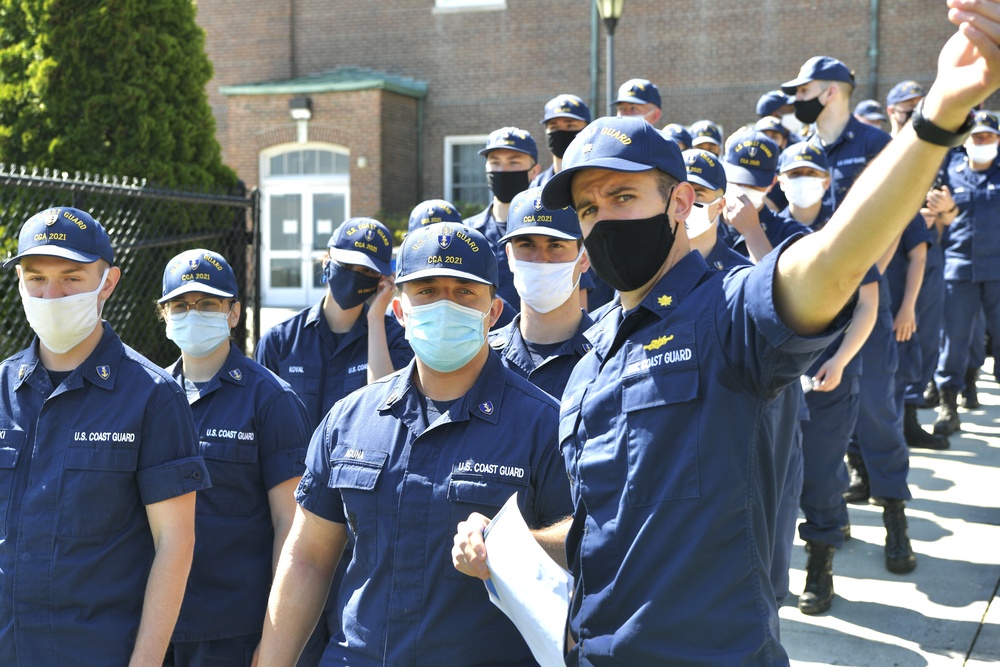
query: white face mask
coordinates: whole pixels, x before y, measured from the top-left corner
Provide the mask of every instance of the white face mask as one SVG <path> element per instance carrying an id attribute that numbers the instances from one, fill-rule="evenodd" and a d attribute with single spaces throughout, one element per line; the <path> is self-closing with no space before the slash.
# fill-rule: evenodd
<path id="1" fill-rule="evenodd" d="M 525 303 L 538 313 L 547 313 L 562 305 L 576 292 L 579 282 L 579 275 L 573 280 L 573 273 L 583 253 L 582 247 L 575 261 L 551 263 L 520 261 L 515 260 L 512 253 L 510 257 L 510 267 L 513 274 L 515 288 Z"/>
<path id="2" fill-rule="evenodd" d="M 92 333 L 100 322 L 100 306 L 98 296 L 104 286 L 110 267 L 104 272 L 97 288 L 91 292 L 79 293 L 59 298 L 49 299 L 29 296 L 22 277 L 19 281 L 19 289 L 25 314 L 29 324 L 44 346 L 56 354 L 63 354 L 74 348 Z"/>
<path id="3" fill-rule="evenodd" d="M 823 197 L 826 191 L 823 177 L 814 177 L 803 176 L 794 178 L 790 178 L 781 182 L 781 186 L 790 203 L 800 208 L 808 208 L 819 202 Z"/>
<path id="4" fill-rule="evenodd" d="M 997 156 L 998 148 L 998 143 L 985 144 L 979 145 L 968 143 L 965 147 L 968 156 L 971 162 L 978 164 L 983 164 L 992 163 Z"/>
<path id="5" fill-rule="evenodd" d="M 207 356 L 228 340 L 230 333 L 228 319 L 229 313 L 205 313 L 189 310 L 184 313 L 168 315 L 166 322 L 166 337 L 171 340 L 184 352 L 193 357 L 199 358 Z"/>
<path id="6" fill-rule="evenodd" d="M 763 201 L 766 195 L 766 191 L 760 191 L 748 188 L 742 188 L 737 184 L 729 183 L 725 193 L 725 199 L 734 201 L 738 199 L 740 195 L 745 195 L 756 209 L 760 210 L 764 204 Z"/>
<path id="7" fill-rule="evenodd" d="M 792 133 L 800 134 L 804 124 L 796 117 L 794 113 L 788 113 L 781 116 L 781 124 Z"/>
<path id="8" fill-rule="evenodd" d="M 710 210 L 714 205 L 720 201 L 721 197 L 707 203 L 695 203 L 685 223 L 689 238 L 694 238 L 700 236 L 711 228 L 712 224 L 717 216 L 710 217 Z"/>

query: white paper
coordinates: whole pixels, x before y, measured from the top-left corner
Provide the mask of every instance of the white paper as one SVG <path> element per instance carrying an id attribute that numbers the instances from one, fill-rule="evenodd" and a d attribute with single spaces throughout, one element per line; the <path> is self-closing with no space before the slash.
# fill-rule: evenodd
<path id="1" fill-rule="evenodd" d="M 562 667 L 564 663 L 564 644 L 572 579 L 571 575 L 550 558 L 530 533 L 517 505 L 517 497 L 515 493 L 497 513 L 485 532 L 488 566 L 492 577 L 485 582 L 491 601 L 513 621 L 541 667 Z"/>
<path id="2" fill-rule="evenodd" d="M 333 230 L 333 221 L 329 219 L 320 219 L 316 221 L 316 230 L 317 234 L 324 235 L 328 235 L 332 234 Z"/>
<path id="3" fill-rule="evenodd" d="M 298 220 L 294 219 L 282 219 L 282 233 L 285 235 L 294 235 L 298 233 Z"/>

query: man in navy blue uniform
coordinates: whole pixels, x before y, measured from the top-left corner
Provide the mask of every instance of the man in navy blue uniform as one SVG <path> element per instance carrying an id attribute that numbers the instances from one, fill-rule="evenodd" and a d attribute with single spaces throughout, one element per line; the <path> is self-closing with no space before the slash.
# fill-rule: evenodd
<path id="1" fill-rule="evenodd" d="M 830 164 L 831 184 L 824 199 L 825 207 L 833 212 L 840 205 L 859 174 L 890 140 L 890 136 L 884 131 L 862 123 L 853 116 L 850 106 L 850 96 L 854 88 L 854 75 L 843 62 L 828 56 L 816 56 L 806 61 L 800 69 L 797 77 L 782 84 L 781 89 L 794 97 L 795 116 L 804 124 L 815 124 L 815 130 L 810 140 L 817 141 L 824 148 Z"/>
<path id="2" fill-rule="evenodd" d="M 562 94 L 553 98 L 546 103 L 541 123 L 545 129 L 547 146 L 552 158 L 552 165 L 531 180 L 530 187 L 539 187 L 545 184 L 561 167 L 562 158 L 566 149 L 573 139 L 591 120 L 591 115 L 588 107 L 580 97 L 570 94 Z"/>
<path id="3" fill-rule="evenodd" d="M 328 285 L 328 292 L 320 302 L 265 332 L 258 344 L 255 356 L 257 362 L 289 383 L 305 405 L 310 429 L 316 428 L 336 401 L 371 381 L 406 365 L 413 356 L 397 321 L 385 312 L 394 289 L 392 277 L 392 234 L 386 226 L 375 219 L 360 217 L 345 220 L 329 239 L 327 255 L 323 261 L 324 282 Z M 330 607 L 326 609 L 326 624 L 321 624 L 303 657 L 300 667 L 312 667 L 330 638 L 339 628 L 338 609 L 334 608 L 335 596 L 331 595 Z"/>
<path id="4" fill-rule="evenodd" d="M 949 436 L 960 428 L 956 393 L 963 391 L 967 382 L 975 382 L 976 364 L 970 362 L 970 348 L 977 328 L 971 325 L 976 319 L 980 309 L 984 310 L 988 328 L 995 337 L 1000 330 L 1000 232 L 997 224 L 1000 214 L 995 189 L 1000 183 L 1000 169 L 997 158 L 997 148 L 1000 143 L 1000 123 L 995 115 L 987 111 L 979 111 L 976 115 L 976 126 L 964 146 L 966 152 L 954 154 L 948 166 L 948 176 L 954 201 L 958 208 L 957 216 L 946 229 L 941 241 L 944 248 L 946 292 L 943 325 L 943 341 L 935 377 L 941 400 L 940 412 L 934 424 L 934 432 Z"/>
<path id="5" fill-rule="evenodd" d="M 556 398 L 560 398 L 573 366 L 591 347 L 582 334 L 594 323 L 581 307 L 578 293 L 582 275 L 590 267 L 582 243 L 582 234 L 575 212 L 569 208 L 550 210 L 543 207 L 540 200 L 541 188 L 530 188 L 514 197 L 508 217 L 508 232 L 502 239 L 514 277 L 514 284 L 521 298 L 520 311 L 511 323 L 490 333 L 488 342 L 501 357 L 504 365 Z"/>
<path id="6" fill-rule="evenodd" d="M 310 432 L 305 409 L 288 384 L 246 356 L 230 338 L 230 330 L 238 323 L 241 313 L 236 277 L 224 256 L 206 249 L 192 249 L 171 258 L 164 271 L 158 311 L 165 323 L 167 336 L 181 349 L 181 358 L 167 370 L 184 390 L 194 414 L 201 452 L 214 485 L 198 493 L 195 553 L 185 597 L 171 643 L 173 667 L 209 665 L 247 667 L 259 642 L 272 572 L 294 514 L 294 490 L 302 474 Z"/>
<path id="7" fill-rule="evenodd" d="M 495 255 L 483 235 L 462 225 L 439 223 L 411 232 L 403 242 L 397 261 L 397 295 L 392 302 L 395 315 L 402 321 L 416 356 L 408 367 L 350 395 L 335 405 L 310 442 L 306 471 L 296 495 L 299 504 L 291 533 L 281 556 L 265 622 L 260 658 L 261 665 L 292 665 L 321 607 L 333 572 L 349 533 L 356 543 L 339 596 L 344 630 L 327 648 L 322 664 L 379 665 L 530 665 L 532 654 L 512 623 L 490 601 L 481 584 L 452 569 L 449 557 L 450 539 L 458 522 L 474 511 L 492 516 L 515 492 L 526 523 L 539 530 L 562 521 L 572 510 L 568 481 L 558 446 L 558 404 L 540 389 L 506 368 L 486 343 L 486 333 L 503 306 L 495 296 L 497 268 Z M 550 550 L 563 549 L 558 535 Z"/>
<path id="8" fill-rule="evenodd" d="M 802 374 L 846 324 L 845 314 L 865 273 L 888 248 L 919 208 L 947 147 L 961 142 L 970 127 L 967 110 L 1000 87 L 1000 23 L 987 18 L 997 7 L 991 2 L 972 26 L 965 23 L 941 53 L 939 78 L 913 123 L 872 165 L 823 230 L 783 244 L 755 267 L 714 272 L 690 249 L 683 224 L 695 200 L 678 150 L 646 125 L 626 118 L 597 120 L 578 136 L 564 158 L 564 169 L 543 189 L 543 203 L 550 208 L 572 204 L 578 213 L 592 266 L 621 292 L 621 308 L 612 308 L 588 333 L 595 348 L 575 367 L 561 404 L 560 438 L 575 499 L 574 517 L 561 525 L 567 532 L 566 553 L 576 584 L 569 626 L 575 643 L 566 664 L 783 665 L 789 661 L 777 638 L 777 607 L 768 577 L 770 538 L 778 485 L 763 404 Z M 471 521 L 460 524 L 452 553 L 457 568 L 473 576 L 488 577 L 480 523 Z M 955 12 L 956 23 L 969 15 Z"/>
<path id="9" fill-rule="evenodd" d="M 505 307 L 497 326 L 505 326 L 517 311 L 518 297 L 505 253 L 501 247 L 500 239 L 507 231 L 507 217 L 510 205 L 515 195 L 527 189 L 530 183 L 539 173 L 537 145 L 529 132 L 515 127 L 502 127 L 489 134 L 486 146 L 478 152 L 486 158 L 487 180 L 493 196 L 492 201 L 482 212 L 465 220 L 465 224 L 483 235 L 496 255 L 498 263 L 498 296 L 503 300 Z"/>
<path id="10" fill-rule="evenodd" d="M 194 548 L 195 492 L 210 486 L 209 476 L 197 449 L 193 418 L 180 389 L 170 376 L 126 345 L 100 317 L 121 277 L 107 232 L 86 212 L 72 208 L 51 208 L 30 218 L 21 229 L 17 254 L 3 265 L 15 265 L 26 318 L 36 336 L 30 347 L 0 363 L 0 551 L 0 665 L 161 665 L 181 604 Z"/>
<path id="11" fill-rule="evenodd" d="M 393 289 L 391 274 L 392 234 L 380 221 L 369 218 L 352 218 L 343 222 L 329 239 L 327 256 L 323 260 L 324 279 L 329 289 L 322 301 L 265 332 L 257 346 L 255 360 L 290 384 L 305 405 L 311 429 L 316 427 L 336 401 L 373 379 L 386 375 L 406 364 L 412 356 L 399 324 L 385 312 Z"/>

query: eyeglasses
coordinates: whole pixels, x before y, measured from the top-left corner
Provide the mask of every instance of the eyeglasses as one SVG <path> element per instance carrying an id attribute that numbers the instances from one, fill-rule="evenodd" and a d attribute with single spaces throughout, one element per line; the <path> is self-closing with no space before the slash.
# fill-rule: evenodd
<path id="1" fill-rule="evenodd" d="M 225 303 L 224 299 L 216 297 L 204 297 L 192 302 L 181 300 L 175 300 L 169 301 L 161 305 L 162 310 L 171 315 L 184 315 L 191 310 L 196 310 L 201 313 L 219 313 L 226 312 Z"/>

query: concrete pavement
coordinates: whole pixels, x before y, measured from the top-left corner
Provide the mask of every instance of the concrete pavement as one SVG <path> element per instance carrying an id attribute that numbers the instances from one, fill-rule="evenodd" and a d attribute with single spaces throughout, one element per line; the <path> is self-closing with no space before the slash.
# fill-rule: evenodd
<path id="1" fill-rule="evenodd" d="M 918 561 L 916 571 L 902 576 L 885 570 L 883 548 L 885 533 L 879 506 L 849 505 L 853 538 L 834 556 L 835 599 L 831 610 L 819 616 L 806 616 L 797 611 L 795 595 L 802 591 L 806 558 L 802 541 L 796 540 L 790 577 L 791 594 L 780 612 L 782 640 L 794 666 L 845 665 L 860 667 L 984 666 L 1000 663 L 1000 601 L 997 591 L 1000 580 L 1000 388 L 992 375 L 992 362 L 989 358 L 978 386 L 982 409 L 961 412 L 962 430 L 952 437 L 949 451 L 911 450 L 909 482 L 913 500 L 907 504 L 909 532 Z M 928 427 L 935 417 L 934 410 L 920 410 L 920 421 Z"/>

